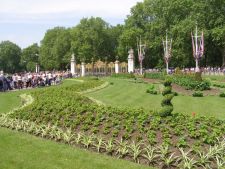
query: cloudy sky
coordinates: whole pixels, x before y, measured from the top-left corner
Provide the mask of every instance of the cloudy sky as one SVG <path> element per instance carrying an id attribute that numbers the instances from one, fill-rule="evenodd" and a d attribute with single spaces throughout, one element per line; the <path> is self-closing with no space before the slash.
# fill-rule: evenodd
<path id="1" fill-rule="evenodd" d="M 103 18 L 104 20 L 113 25 L 122 24 L 127 15 L 130 13 L 130 8 L 134 6 L 138 2 L 143 0 L 0 0 L 0 41 L 9 40 L 17 44 L 23 48 L 28 46 L 33 43 L 37 42 L 39 43 L 47 29 L 52 28 L 56 26 L 62 26 L 69 27 L 74 26 L 79 23 L 79 20 L 85 17 L 95 16 L 96 17 L 98 16 Z"/>

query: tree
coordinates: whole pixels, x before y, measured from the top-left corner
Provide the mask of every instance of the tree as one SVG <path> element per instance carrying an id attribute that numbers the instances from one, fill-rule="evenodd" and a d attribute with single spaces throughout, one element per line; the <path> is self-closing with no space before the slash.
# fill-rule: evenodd
<path id="1" fill-rule="evenodd" d="M 48 30 L 45 35 L 43 40 L 41 42 L 40 52 L 39 61 L 42 67 L 46 70 L 51 70 L 55 69 L 60 70 L 65 70 L 69 65 L 71 54 L 70 47 L 71 49 L 71 39 L 70 30 L 63 27 L 55 27 L 55 28 Z"/>
<path id="2" fill-rule="evenodd" d="M 225 1 L 221 0 L 208 0 L 210 1 L 201 0 L 197 1 L 193 0 L 145 0 L 144 2 L 136 3 L 138 4 L 131 9 L 131 15 L 125 20 L 125 32 L 131 31 L 134 29 L 139 29 L 143 31 L 142 37 L 146 40 L 148 48 L 146 54 L 147 58 L 144 60 L 146 66 L 155 67 L 163 58 L 162 40 L 165 36 L 167 29 L 169 34 L 173 39 L 173 56 L 171 62 L 170 62 L 173 67 L 179 66 L 181 67 L 186 66 L 190 67 L 194 66 L 194 61 L 192 56 L 191 33 L 195 28 L 196 20 L 198 23 L 199 30 L 204 30 L 205 42 L 205 57 L 201 63 L 205 66 L 221 66 L 223 57 L 225 57 L 225 41 L 224 37 L 225 17 L 224 13 L 225 7 Z M 129 43 L 135 44 L 136 38 L 132 38 Z M 119 45 L 122 51 L 126 48 L 122 45 Z"/>
<path id="3" fill-rule="evenodd" d="M 9 41 L 4 41 L 0 43 L 0 70 L 4 70 L 2 71 L 9 73 L 14 73 L 21 70 L 20 69 L 21 67 L 19 63 L 20 63 L 21 53 L 21 48 L 17 45 Z"/>
<path id="4" fill-rule="evenodd" d="M 26 71 L 29 71 L 34 72 L 35 70 L 36 64 L 38 63 L 39 51 L 39 47 L 37 43 L 34 43 L 34 44 L 22 50 L 21 63 Z"/>
<path id="5" fill-rule="evenodd" d="M 96 18 L 93 17 L 89 18 L 85 18 L 81 20 L 79 24 L 75 27 L 71 29 L 72 39 L 72 50 L 81 62 L 82 59 L 84 59 L 88 62 L 90 62 L 92 57 L 96 59 L 94 60 L 100 59 L 104 60 L 103 59 L 111 54 L 113 50 L 112 47 L 111 39 L 112 39 L 109 34 L 110 27 L 108 23 L 105 22 L 105 21 L 98 17 Z"/>

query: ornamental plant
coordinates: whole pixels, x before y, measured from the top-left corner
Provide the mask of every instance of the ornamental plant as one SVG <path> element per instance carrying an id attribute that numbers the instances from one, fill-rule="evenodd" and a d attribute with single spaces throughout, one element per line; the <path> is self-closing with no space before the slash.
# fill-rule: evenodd
<path id="1" fill-rule="evenodd" d="M 172 92 L 172 88 L 171 84 L 172 82 L 168 79 L 167 78 L 164 82 L 164 89 L 162 93 L 162 94 L 164 97 L 161 103 L 162 107 L 160 111 L 159 110 L 159 115 L 162 117 L 170 116 L 172 115 L 173 107 L 172 103 L 171 102 L 174 96 L 174 94 Z"/>

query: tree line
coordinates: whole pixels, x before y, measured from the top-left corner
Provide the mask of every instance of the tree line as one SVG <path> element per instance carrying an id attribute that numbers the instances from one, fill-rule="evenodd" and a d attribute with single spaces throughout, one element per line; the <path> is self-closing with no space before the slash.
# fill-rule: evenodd
<path id="1" fill-rule="evenodd" d="M 142 2 L 138 2 L 131 10 L 130 14 L 125 20 L 125 24 L 113 26 L 108 23 L 99 17 L 94 17 L 81 19 L 79 24 L 71 28 L 57 27 L 47 30 L 39 47 L 37 43 L 23 49 L 12 42 L 4 41 L 0 43 L 0 68 L 6 72 L 27 71 L 35 71 L 35 63 L 39 63 L 42 69 L 47 70 L 62 70 L 69 69 L 70 64 L 71 54 L 74 53 L 78 62 L 84 61 L 89 62 L 94 61 L 99 59 L 108 61 L 115 61 L 116 57 L 121 61 L 127 61 L 128 49 L 133 48 L 136 56 L 135 61 L 138 67 L 137 48 L 137 40 L 140 36 L 147 47 L 143 63 L 145 68 L 164 67 L 162 39 L 165 39 L 167 29 L 169 37 L 173 38 L 172 58 L 170 63 L 172 67 L 193 67 L 194 63 L 191 40 L 191 31 L 194 32 L 196 21 L 199 29 L 204 31 L 205 45 L 205 52 L 204 57 L 201 62 L 201 66 L 225 66 L 225 0 L 162 0 L 145 0 Z"/>

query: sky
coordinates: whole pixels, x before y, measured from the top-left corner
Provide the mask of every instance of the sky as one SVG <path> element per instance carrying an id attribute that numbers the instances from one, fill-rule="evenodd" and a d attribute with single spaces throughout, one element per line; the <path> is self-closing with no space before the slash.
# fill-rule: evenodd
<path id="1" fill-rule="evenodd" d="M 130 8 L 134 6 L 137 2 L 141 2 L 143 0 L 0 0 L 0 41 L 9 40 L 24 48 L 34 43 L 39 43 L 43 38 L 46 31 L 57 26 L 71 27 L 75 26 L 79 23 L 80 19 L 93 16 L 103 18 L 107 22 L 112 25 L 123 24 L 126 16 L 130 14 Z"/>

